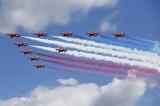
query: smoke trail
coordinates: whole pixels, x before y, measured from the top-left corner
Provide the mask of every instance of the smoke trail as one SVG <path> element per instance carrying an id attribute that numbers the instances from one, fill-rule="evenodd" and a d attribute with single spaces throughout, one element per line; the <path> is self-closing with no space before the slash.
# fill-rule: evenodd
<path id="1" fill-rule="evenodd" d="M 106 62 L 98 61 L 91 59 L 86 59 L 82 58 L 84 59 L 79 59 L 74 57 L 70 57 L 62 56 L 53 55 L 38 53 L 34 53 L 41 56 L 43 56 L 51 58 L 64 60 L 68 61 L 77 62 L 85 64 L 95 65 L 104 66 L 115 68 L 121 68 L 128 69 L 128 67 L 126 66 L 124 66 L 120 64 L 114 64 L 110 62 Z"/>
<path id="2" fill-rule="evenodd" d="M 138 42 L 134 41 L 136 40 L 125 39 L 124 41 L 124 38 L 120 39 L 121 38 L 112 38 L 108 36 L 100 36 L 102 37 L 108 40 L 109 40 L 120 43 L 124 45 L 128 45 L 134 47 L 132 46 L 136 47 L 134 46 L 139 47 L 147 47 L 152 45 L 147 45 L 146 43 Z"/>
<path id="3" fill-rule="evenodd" d="M 142 42 L 153 44 L 154 42 L 154 41 L 141 38 L 135 37 L 127 36 L 127 38 L 137 41 Z"/>
<path id="4" fill-rule="evenodd" d="M 29 37 L 27 37 L 27 38 L 38 41 L 45 43 L 57 45 L 59 46 L 72 48 L 80 50 L 87 52 L 91 52 L 96 54 L 100 54 L 112 56 L 119 58 L 129 59 L 129 60 L 131 59 L 133 61 L 148 62 L 146 63 L 152 64 L 156 66 L 157 64 L 157 66 L 159 65 L 160 67 L 159 60 L 156 59 L 158 58 L 151 57 L 153 58 L 143 55 L 140 55 L 142 56 L 135 54 L 130 54 L 123 52 L 124 53 L 117 51 L 111 50 L 98 48 L 85 46 L 85 47 L 81 45 L 69 43 L 67 43 L 59 41 L 55 41 L 44 39 Z M 143 58 L 141 57 L 143 56 Z"/>
<path id="5" fill-rule="evenodd" d="M 137 45 L 137 47 L 143 46 L 141 45 L 143 44 L 139 45 L 141 44 L 136 44 L 136 43 L 132 41 L 133 42 L 124 41 L 126 40 L 115 39 L 108 36 L 102 36 L 100 35 L 96 37 L 83 37 L 85 36 L 81 37 L 83 36 L 79 36 L 77 37 L 83 39 L 87 40 L 85 39 L 90 40 L 92 40 L 89 38 L 93 38 L 93 39 L 98 37 L 102 37 L 106 39 L 107 39 L 108 42 L 105 43 L 109 43 L 110 40 L 112 43 L 112 44 L 124 46 L 128 47 L 128 46 L 132 47 L 131 46 L 133 47 L 133 45 Z M 146 45 L 145 44 L 145 46 L 146 46 Z"/>
<path id="6" fill-rule="evenodd" d="M 100 72 L 94 71 L 83 71 L 78 69 L 74 70 L 76 69 L 70 69 L 62 68 L 61 66 L 61 68 L 58 66 L 53 66 L 55 67 L 51 66 L 47 66 L 45 67 L 54 71 L 59 71 L 68 72 L 72 72 L 84 74 L 88 74 L 102 76 L 109 78 L 116 78 L 114 77 L 121 79 L 125 78 L 128 76 L 124 76 L 117 74 L 115 75 L 107 73 Z M 152 79 L 148 78 L 145 77 L 145 80 L 149 81 L 151 83 L 155 83 L 159 84 L 158 80 L 159 81 L 160 80 L 156 79 Z M 142 76 L 137 76 L 136 73 L 132 73 L 134 74 L 130 73 L 130 72 L 129 70 L 128 74 L 132 79 L 133 77 L 132 76 L 136 75 L 136 77 L 140 77 Z M 131 79 L 129 78 L 129 80 L 133 80 Z"/>
<path id="7" fill-rule="evenodd" d="M 118 71 L 114 69 L 105 67 L 93 66 L 89 66 L 78 64 L 69 63 L 62 61 L 52 60 L 40 59 L 43 61 L 57 64 L 66 65 L 64 66 L 74 67 L 82 69 L 95 70 L 103 72 L 105 72 L 118 73 L 124 75 L 126 75 L 126 72 L 122 72 L 121 70 Z"/>
<path id="8" fill-rule="evenodd" d="M 89 40 L 91 39 L 89 37 L 81 36 L 76 36 L 79 38 Z"/>
<path id="9" fill-rule="evenodd" d="M 51 36 L 54 38 L 62 40 L 69 42 L 83 45 L 96 47 L 97 48 L 109 49 L 117 51 L 123 51 L 129 53 L 135 53 L 139 55 L 140 54 L 144 55 L 145 53 L 145 55 L 154 56 L 152 57 L 156 56 L 156 57 L 158 56 L 154 54 L 149 52 L 145 52 L 141 50 L 139 50 L 128 48 L 121 46 L 115 46 L 110 44 L 100 43 L 93 41 L 88 40 L 84 40 L 76 38 L 68 38 L 56 36 Z"/>
<path id="10" fill-rule="evenodd" d="M 133 53 L 135 52 L 139 54 L 143 54 L 144 56 L 144 54 L 152 56 L 157 56 L 152 53 L 148 52 L 139 51 L 135 49 L 133 50 L 129 48 L 127 48 L 120 46 L 114 46 L 109 44 L 99 43 L 98 43 L 94 41 L 86 40 L 82 40 L 75 38 L 70 38 L 62 37 L 54 36 L 54 38 L 56 38 L 61 39 L 66 41 L 75 43 L 80 44 L 86 45 L 89 46 L 93 46 L 98 48 L 109 49 L 117 51 L 122 51 L 126 52 Z M 37 41 L 44 43 L 48 42 L 46 43 L 50 44 L 53 44 L 53 41 L 51 40 L 36 38 L 32 37 L 22 36 L 25 38 Z"/>
<path id="11" fill-rule="evenodd" d="M 148 42 L 142 41 L 140 41 L 136 39 L 132 38 L 132 39 L 128 36 L 126 36 L 126 40 L 137 43 L 141 45 L 150 46 L 150 47 L 154 45 L 153 44 Z"/>
<path id="12" fill-rule="evenodd" d="M 103 36 L 97 36 L 99 37 L 86 38 L 85 37 L 81 39 L 93 40 L 97 42 L 101 41 L 100 42 L 102 43 L 111 44 L 118 46 L 128 47 L 134 49 L 135 47 L 139 50 L 141 50 L 143 47 L 143 50 L 147 51 L 151 49 L 145 45 L 141 44 L 137 44 L 137 46 L 134 41 L 134 45 L 132 41 L 130 44 L 127 40 L 127 43 L 126 40 L 119 40 L 118 38 L 116 39 L 109 37 L 104 36 L 106 37 Z M 100 37 L 98 38 L 100 39 L 95 39 L 97 38 Z"/>
<path id="13" fill-rule="evenodd" d="M 149 76 L 152 75 L 156 75 L 160 74 L 155 71 L 156 70 L 147 69 L 140 67 L 142 68 L 138 67 L 125 65 L 117 64 L 109 62 L 98 61 L 89 59 L 80 59 L 73 57 L 59 56 L 46 54 L 36 53 L 34 53 L 38 55 L 47 57 L 57 59 L 68 61 L 81 63 L 84 64 L 97 65 L 103 67 L 110 67 L 121 70 L 126 71 L 124 70 L 128 71 L 127 70 L 135 69 L 133 70 L 138 70 L 140 74 Z"/>
<path id="14" fill-rule="evenodd" d="M 67 50 L 66 54 L 73 56 L 86 58 L 99 60 L 110 61 L 112 62 L 126 65 L 127 64 L 131 66 L 136 66 L 149 68 L 154 69 L 158 71 L 160 70 L 160 68 L 158 66 L 154 65 L 153 65 L 146 63 L 135 61 L 123 59 L 121 59 L 113 57 L 99 55 L 90 53 L 80 52 L 72 50 L 68 51 Z M 40 49 L 49 51 L 53 52 L 57 52 L 54 48 L 42 46 L 30 45 L 32 47 Z"/>
<path id="15" fill-rule="evenodd" d="M 70 69 L 65 69 L 57 67 L 53 66 L 55 67 L 51 66 L 47 66 L 47 68 L 54 70 L 56 70 L 66 72 L 73 72 L 85 74 L 91 74 L 98 75 L 106 77 L 115 78 L 115 77 L 120 79 L 125 78 L 125 77 L 118 75 L 111 75 L 107 73 L 106 74 L 102 72 L 92 71 L 84 71 L 76 69 L 77 70 L 70 70 L 72 69 L 68 70 Z"/>
<path id="16" fill-rule="evenodd" d="M 128 57 L 128 53 L 124 52 L 123 53 L 118 51 L 116 51 L 112 49 L 112 52 L 110 49 L 109 51 L 107 47 L 104 49 L 104 48 L 102 49 L 98 47 L 93 47 L 92 48 L 87 46 L 87 48 L 85 45 L 85 49 L 83 46 L 82 48 L 82 45 L 84 42 L 80 44 L 80 42 L 77 38 L 76 40 L 78 40 L 79 44 L 79 45 L 76 43 L 77 44 L 75 48 L 74 46 L 74 48 L 83 50 L 86 49 L 86 51 L 90 52 L 99 53 L 106 55 L 110 53 L 111 55 L 117 57 L 121 58 L 125 58 L 134 60 L 146 62 L 150 62 L 150 63 L 154 64 L 154 62 L 156 63 L 160 62 L 159 61 L 156 56 L 156 58 L 155 59 L 152 55 L 152 60 L 147 54 L 147 56 L 143 54 L 141 55 L 135 51 L 131 54 L 130 53 Z M 71 41 L 70 44 L 72 41 L 72 37 L 71 39 L 67 38 L 63 38 L 59 37 L 58 38 L 69 42 L 70 41 Z M 77 42 L 75 41 L 74 41 L 75 39 L 73 38 L 73 42 Z M 97 44 L 93 45 L 95 46 Z M 105 45 L 107 46 L 109 45 Z M 153 62 L 151 61 L 155 61 Z"/>
<path id="17" fill-rule="evenodd" d="M 148 74 L 150 75 L 146 74 L 145 76 L 142 76 L 138 74 L 139 72 L 138 71 L 134 69 L 130 69 L 129 71 L 128 69 L 128 78 L 132 80 L 136 80 L 138 78 L 144 78 L 142 79 L 148 82 L 146 83 L 156 83 L 154 82 L 158 80 L 155 80 L 155 74 L 153 78 L 153 75 Z"/>

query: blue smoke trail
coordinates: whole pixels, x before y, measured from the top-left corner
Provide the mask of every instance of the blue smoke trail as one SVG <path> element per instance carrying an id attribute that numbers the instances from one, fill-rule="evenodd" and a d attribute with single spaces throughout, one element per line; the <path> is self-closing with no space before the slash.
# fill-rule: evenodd
<path id="1" fill-rule="evenodd" d="M 108 36 L 108 39 L 105 39 L 100 36 L 95 37 L 81 36 L 83 35 L 79 36 L 81 35 L 77 36 L 75 36 L 81 39 L 94 40 L 94 41 L 103 43 L 116 45 L 119 46 L 123 46 L 134 49 L 135 48 L 140 49 L 138 50 L 142 50 L 142 49 L 146 51 L 152 51 L 153 47 L 152 46 L 150 47 L 145 47 L 137 45 L 137 47 L 135 44 L 131 44 L 125 43 L 121 41 L 121 42 L 116 41 L 114 38 L 109 38 Z"/>
<path id="2" fill-rule="evenodd" d="M 128 36 L 122 39 L 123 38 L 114 38 L 109 36 L 111 35 L 107 36 L 103 36 L 91 37 L 86 36 L 88 35 L 84 35 L 78 34 L 80 35 L 74 35 L 71 37 L 76 38 L 85 39 L 89 40 L 93 40 L 95 41 L 109 44 L 113 44 L 114 45 L 128 47 L 133 49 L 135 48 L 141 50 L 143 49 L 145 51 L 151 51 L 153 52 L 154 43 L 153 45 L 150 43 L 144 42 L 140 41 L 142 42 L 136 40 L 131 37 L 128 37 Z M 50 35 L 54 36 L 52 35 L 57 36 L 63 36 L 61 35 L 50 34 Z"/>
<path id="3" fill-rule="evenodd" d="M 135 37 L 127 36 L 128 39 L 131 39 L 135 41 L 146 43 L 149 44 L 147 43 L 154 44 L 154 41 L 141 38 Z"/>
<path id="4" fill-rule="evenodd" d="M 127 44 L 126 43 L 130 45 L 140 46 L 144 47 L 149 46 L 151 45 L 146 45 L 135 41 L 124 38 L 114 38 L 107 36 L 100 36 L 106 39 L 108 39 L 118 42 L 123 43 Z"/>

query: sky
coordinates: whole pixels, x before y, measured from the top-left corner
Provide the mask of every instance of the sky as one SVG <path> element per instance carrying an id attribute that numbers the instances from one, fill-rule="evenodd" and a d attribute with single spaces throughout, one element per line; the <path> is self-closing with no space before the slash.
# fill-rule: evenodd
<path id="1" fill-rule="evenodd" d="M 103 76 L 84 74 L 72 72 L 68 73 L 49 69 L 42 69 L 38 70 L 32 66 L 37 62 L 31 62 L 26 59 L 28 57 L 20 53 L 20 48 L 15 47 L 14 43 L 17 41 L 24 41 L 30 44 L 38 45 L 42 43 L 32 41 L 28 39 L 20 38 L 14 40 L 2 35 L 5 33 L 16 31 L 28 36 L 33 36 L 33 32 L 38 31 L 45 31 L 50 35 L 58 35 L 62 31 L 68 31 L 83 36 L 88 31 L 96 31 L 105 36 L 110 35 L 115 32 L 125 32 L 128 36 L 156 41 L 160 41 L 159 31 L 160 23 L 159 19 L 160 17 L 159 8 L 160 1 L 156 0 L 84 0 L 79 1 L 71 0 L 33 0 L 0 0 L 0 34 L 1 32 L 0 41 L 0 46 L 1 50 L 0 55 L 1 60 L 0 69 L 0 106 L 11 106 L 11 104 L 17 106 L 24 106 L 29 105 L 40 106 L 40 104 L 48 106 L 65 106 L 68 102 L 68 106 L 79 106 L 78 103 L 82 106 L 105 106 L 108 104 L 115 106 L 160 106 L 160 90 L 156 87 L 149 87 L 140 79 L 136 79 L 139 81 L 130 81 L 126 79 L 121 80 L 116 78 L 107 78 Z M 35 51 L 52 54 L 51 52 L 41 50 L 27 46 L 26 49 L 31 49 Z M 152 52 L 153 45 L 149 48 L 141 48 L 144 50 Z M 99 42 L 106 42 L 105 39 L 100 39 Z M 91 38 L 91 40 L 97 41 L 97 38 Z M 48 36 L 47 39 L 53 39 L 52 37 Z M 129 94 L 124 95 L 125 91 Z M 48 47 L 48 44 L 44 45 Z M 134 47 L 135 45 L 129 47 Z"/>

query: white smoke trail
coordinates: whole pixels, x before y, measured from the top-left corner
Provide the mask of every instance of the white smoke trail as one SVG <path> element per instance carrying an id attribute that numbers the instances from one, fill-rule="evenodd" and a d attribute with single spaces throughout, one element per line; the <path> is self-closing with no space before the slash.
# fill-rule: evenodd
<path id="1" fill-rule="evenodd" d="M 133 50 L 129 48 L 127 48 L 120 46 L 116 46 L 108 44 L 100 43 L 94 42 L 96 41 L 91 41 L 83 39 L 82 41 L 82 39 L 74 38 L 69 38 L 57 36 L 52 36 L 52 37 L 57 39 L 57 38 L 61 40 L 65 40 L 64 41 L 73 43 L 82 45 L 87 46 L 92 46 L 97 48 L 110 49 L 116 51 L 122 51 L 126 53 L 127 53 L 131 54 L 129 55 L 136 54 L 136 57 L 140 59 L 137 60 L 141 60 L 142 59 L 142 55 L 141 57 L 142 54 L 145 62 L 147 61 L 154 60 L 158 62 L 159 64 L 160 57 L 156 54 L 148 52 L 145 52 L 141 50 L 142 51 L 134 49 Z M 158 53 L 160 53 L 160 45 L 158 41 L 156 43 L 155 41 L 155 46 L 154 51 Z M 115 54 L 119 53 L 117 54 L 121 54 L 122 53 L 118 52 Z M 135 59 L 135 56 L 131 56 L 134 57 Z M 151 58 L 152 56 L 152 60 Z"/>
<path id="2" fill-rule="evenodd" d="M 122 58 L 122 59 L 114 57 L 104 56 L 96 54 L 89 53 L 76 51 L 72 50 L 68 51 L 67 50 L 66 54 L 78 57 L 81 57 L 86 58 L 99 60 L 110 61 L 115 63 L 124 64 L 124 65 L 127 64 L 131 66 L 137 66 L 149 68 L 154 69 L 160 71 L 160 67 L 157 66 L 153 64 L 154 65 L 152 65 L 148 63 L 140 62 L 136 61 L 128 60 Z M 43 46 L 29 45 L 32 47 L 40 49 L 49 51 L 54 52 L 58 52 L 54 49 L 56 48 L 47 47 Z"/>
<path id="3" fill-rule="evenodd" d="M 98 47 L 96 48 L 110 49 L 118 51 L 124 51 L 130 53 L 135 53 L 136 52 L 138 54 L 144 54 L 142 55 L 146 54 L 145 55 L 153 56 L 157 56 L 157 54 L 154 54 L 149 52 L 145 52 L 141 50 L 134 49 L 128 48 L 121 46 L 116 46 L 109 44 L 101 43 L 93 41 L 82 39 L 84 40 L 77 38 L 69 38 L 57 36 L 52 36 L 53 38 L 57 38 L 62 40 L 66 40 L 65 41 L 79 44 L 84 45 Z"/>
<path id="4" fill-rule="evenodd" d="M 90 46 L 95 47 L 97 51 L 102 51 L 98 48 L 106 49 L 104 50 L 108 49 L 110 49 L 116 51 L 123 51 L 121 52 L 116 52 L 112 55 L 114 56 L 121 55 L 121 58 L 122 57 L 127 57 L 125 56 L 128 55 L 129 52 L 129 55 L 133 58 L 129 58 L 132 59 L 135 60 L 133 59 L 142 60 L 142 58 L 144 62 L 155 61 L 155 62 L 160 64 L 159 61 L 160 61 L 160 57 L 156 54 L 148 52 L 143 52 L 145 51 L 139 50 L 133 49 L 133 50 L 129 48 L 127 48 L 120 46 L 116 46 L 108 44 L 100 43 L 98 43 L 94 41 L 84 40 L 83 38 L 83 40 L 76 38 L 69 38 L 57 36 L 52 36 L 53 38 L 57 38 L 61 40 L 67 41 L 68 42 L 77 44 L 82 45 L 84 45 L 87 50 L 86 46 Z M 158 53 L 160 53 L 160 44 L 156 42 L 155 45 L 155 51 Z M 106 54 L 107 50 L 106 52 L 104 51 Z M 123 54 L 123 56 L 122 55 L 120 54 Z"/>
<path id="5" fill-rule="evenodd" d="M 116 51 L 107 49 L 97 48 L 89 46 L 84 46 L 77 44 L 70 43 L 66 43 L 61 41 L 55 41 L 44 39 L 38 38 L 28 37 L 24 37 L 26 38 L 30 38 L 28 39 L 39 41 L 45 43 L 52 44 L 64 47 L 74 48 L 78 50 L 87 51 L 85 52 L 90 52 L 98 54 L 109 55 L 114 56 L 118 58 L 123 58 L 135 61 L 139 61 L 147 63 L 154 64 L 156 66 L 160 65 L 158 60 L 152 56 L 152 57 L 147 56 L 143 54 L 144 55 L 137 55 L 136 53 L 134 54 L 129 54 L 125 52 Z"/>

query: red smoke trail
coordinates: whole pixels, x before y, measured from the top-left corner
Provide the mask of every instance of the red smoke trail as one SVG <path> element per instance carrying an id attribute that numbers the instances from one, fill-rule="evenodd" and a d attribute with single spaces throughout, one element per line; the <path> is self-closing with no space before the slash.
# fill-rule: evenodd
<path id="1" fill-rule="evenodd" d="M 63 61 L 52 60 L 40 59 L 41 60 L 47 62 L 58 64 L 65 65 L 71 67 L 76 67 L 81 69 L 85 69 L 94 70 L 100 71 L 103 72 L 101 71 L 106 72 L 111 72 L 112 74 L 112 72 L 121 74 L 126 76 L 128 74 L 126 72 L 122 72 L 111 68 L 107 68 L 96 66 L 88 66 L 79 64 L 67 63 Z"/>
<path id="2" fill-rule="evenodd" d="M 63 60 L 61 59 L 69 61 L 82 63 L 85 64 L 98 65 L 103 66 L 107 67 L 106 66 L 114 68 L 123 68 L 121 67 L 125 68 L 129 68 L 124 66 L 123 66 L 119 64 L 114 64 L 110 62 L 106 62 L 98 61 L 90 59 L 80 59 L 72 57 L 60 56 L 46 54 L 36 53 L 35 54 L 42 56 L 43 56 L 52 58 L 59 59 Z"/>
<path id="3" fill-rule="evenodd" d="M 46 54 L 38 53 L 34 53 L 41 56 L 43 56 L 51 58 L 64 60 L 68 61 L 77 62 L 85 64 L 97 65 L 105 67 L 109 67 L 117 69 L 121 69 L 122 70 L 127 71 L 131 69 L 134 69 L 142 72 L 148 74 L 156 74 L 154 75 L 159 74 L 156 70 L 144 68 L 135 66 L 131 66 L 119 64 L 108 62 L 99 61 L 90 59 L 80 59 L 73 57 L 59 56 Z"/>
<path id="4" fill-rule="evenodd" d="M 63 62 L 55 60 L 49 60 L 41 59 L 42 61 L 51 62 L 56 64 L 60 64 L 72 67 L 77 67 L 82 69 L 86 69 L 95 70 L 95 69 L 100 71 L 103 72 L 101 71 L 108 72 L 113 72 L 124 75 L 125 77 L 128 73 L 121 72 L 120 70 L 116 70 L 109 68 L 111 69 L 105 68 L 94 66 L 89 66 L 81 65 L 73 64 L 69 64 L 63 61 Z M 156 76 L 151 74 L 145 73 L 144 72 L 141 76 L 141 74 L 137 72 L 138 73 L 134 73 L 137 74 L 139 76 L 148 78 L 152 78 L 153 79 L 154 78 L 155 80 L 154 76 Z"/>
<path id="5" fill-rule="evenodd" d="M 91 71 L 87 71 L 77 70 L 79 69 L 75 70 L 64 69 L 57 67 L 47 66 L 47 68 L 56 70 L 66 72 L 75 72 L 85 74 L 91 74 L 103 76 L 112 78 L 115 77 L 121 79 L 126 77 L 123 77 L 119 75 L 118 76 L 116 75 L 111 75 L 102 73 L 104 72 Z"/>

